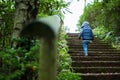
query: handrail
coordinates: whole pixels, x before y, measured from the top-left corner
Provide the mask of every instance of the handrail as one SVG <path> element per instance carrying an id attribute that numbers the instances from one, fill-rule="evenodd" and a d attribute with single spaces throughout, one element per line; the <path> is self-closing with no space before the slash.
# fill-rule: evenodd
<path id="1" fill-rule="evenodd" d="M 40 41 L 42 43 L 40 43 L 41 45 L 40 50 L 39 63 L 40 61 L 39 72 L 39 79 L 37 80 L 56 80 L 56 54 L 57 46 L 56 48 L 57 44 L 57 38 L 60 26 L 61 26 L 61 18 L 59 16 L 55 15 L 47 17 L 45 17 L 38 19 L 35 20 L 29 24 L 21 31 L 21 35 L 26 35 L 30 37 L 32 36 L 36 36 Z"/>

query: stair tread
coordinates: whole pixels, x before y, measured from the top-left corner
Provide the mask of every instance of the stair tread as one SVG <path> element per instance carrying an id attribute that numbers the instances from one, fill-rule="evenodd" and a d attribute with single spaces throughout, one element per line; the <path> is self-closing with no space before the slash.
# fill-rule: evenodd
<path id="1" fill-rule="evenodd" d="M 88 54 L 93 54 L 94 53 L 99 54 L 97 53 L 109 54 L 118 54 L 119 53 L 120 54 L 119 52 L 113 51 L 108 51 L 100 52 L 96 51 L 94 52 L 90 51 L 92 52 L 88 51 Z M 67 53 L 71 54 L 73 53 L 76 54 L 85 53 L 83 51 L 79 52 L 71 52 L 71 51 Z"/>
<path id="2" fill-rule="evenodd" d="M 113 69 L 120 69 L 120 67 L 106 66 L 108 67 L 101 67 L 97 66 L 99 67 L 74 67 L 72 68 L 84 69 L 96 69 L 94 68 L 98 69 L 101 68 L 104 69 L 108 69 L 106 68 L 110 69 L 112 68 Z"/>
<path id="3" fill-rule="evenodd" d="M 112 46 L 109 44 L 103 44 L 105 43 L 102 44 L 98 43 L 100 44 L 95 43 L 97 44 L 93 43 L 95 44 L 89 44 L 89 46 Z M 71 43 L 69 43 L 67 44 L 71 47 L 78 47 L 83 45 L 81 44 L 79 44 L 75 43 L 77 44 L 73 43 L 75 44 Z M 73 41 L 72 40 L 72 42 L 73 42 Z"/>
<path id="4" fill-rule="evenodd" d="M 68 43 L 67 44 L 69 49 L 68 54 L 70 54 L 70 55 L 72 59 L 72 67 L 74 71 L 80 75 L 83 79 L 84 80 L 120 80 L 120 50 L 118 50 L 113 47 L 107 42 L 101 41 L 95 37 L 94 41 L 92 42 L 94 43 L 90 43 L 89 46 L 88 52 L 88 56 L 84 56 L 83 46 L 82 44 L 82 40 L 79 40 L 78 38 L 78 34 L 80 33 L 67 33 L 69 38 L 67 39 Z"/>
<path id="5" fill-rule="evenodd" d="M 113 73 L 80 73 L 81 77 L 82 75 L 87 76 L 90 75 L 88 76 L 93 76 L 106 75 L 120 75 L 120 72 L 117 72 Z"/>
<path id="6" fill-rule="evenodd" d="M 120 56 L 110 56 L 112 57 L 108 56 L 96 56 L 98 55 L 94 56 L 89 56 L 85 57 L 81 56 L 78 56 L 74 55 L 76 56 L 72 56 L 70 57 L 82 58 L 120 58 Z"/>
<path id="7" fill-rule="evenodd" d="M 74 53 L 72 52 L 76 53 L 80 53 L 83 52 L 83 48 L 82 50 L 76 50 L 72 51 L 74 50 L 69 50 L 68 53 Z M 110 53 L 107 51 L 108 52 L 104 51 L 96 51 L 92 50 L 91 52 L 90 50 L 87 52 L 92 53 L 97 53 L 95 52 L 100 53 Z M 116 51 L 111 53 L 120 53 L 120 52 L 115 50 Z"/>
<path id="8" fill-rule="evenodd" d="M 120 54 L 88 54 L 88 56 L 120 56 Z M 73 56 L 77 56 L 76 55 L 80 56 L 84 56 L 84 53 L 79 54 L 75 54 L 73 53 L 69 55 Z M 87 57 L 86 55 L 85 57 Z"/>
<path id="9" fill-rule="evenodd" d="M 110 50 L 116 51 L 120 51 L 120 50 L 112 49 L 101 49 L 95 48 L 97 49 L 88 49 L 91 50 L 99 50 L 97 51 L 102 50 L 107 50 L 108 52 L 108 50 L 112 51 Z M 74 48 L 76 49 L 70 49 L 73 50 L 78 50 L 82 51 L 84 49 L 78 48 Z"/>
<path id="10" fill-rule="evenodd" d="M 116 56 L 116 54 L 120 55 L 119 51 L 118 53 L 116 52 L 112 53 L 114 52 L 107 52 L 109 51 L 105 52 L 89 52 L 88 50 L 88 54 L 96 54 L 96 55 L 100 54 L 104 54 L 108 55 L 111 54 L 115 54 Z M 83 53 L 81 54 L 85 53 L 83 51 L 81 52 L 69 52 L 67 53 L 74 54 L 79 54 Z"/>
<path id="11" fill-rule="evenodd" d="M 113 60 L 117 61 L 120 61 L 120 56 L 110 56 L 112 57 L 108 56 L 89 56 L 85 57 L 81 56 L 71 56 L 72 60 L 75 61 L 93 61 L 97 60 L 102 61 L 115 61 Z"/>
<path id="12" fill-rule="evenodd" d="M 72 61 L 72 63 L 87 63 L 85 64 L 90 63 L 120 63 L 120 61 Z"/>
<path id="13" fill-rule="evenodd" d="M 73 67 L 73 70 L 76 72 L 85 73 L 89 73 L 87 72 L 92 73 L 94 72 L 95 73 L 103 73 L 101 72 L 105 73 L 112 72 L 110 73 L 120 72 L 120 67 Z"/>

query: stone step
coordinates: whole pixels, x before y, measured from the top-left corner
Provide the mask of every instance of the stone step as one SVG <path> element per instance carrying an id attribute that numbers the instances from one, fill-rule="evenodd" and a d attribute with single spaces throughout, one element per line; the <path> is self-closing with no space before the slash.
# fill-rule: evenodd
<path id="1" fill-rule="evenodd" d="M 120 52 L 120 50 L 112 49 L 100 49 L 102 48 L 98 49 L 90 49 L 90 48 L 87 50 L 92 51 L 100 51 L 104 52 L 102 51 L 109 52 Z M 69 52 L 72 51 L 83 51 L 83 49 L 79 48 L 81 49 L 75 48 L 73 48 L 69 50 Z"/>
<path id="2" fill-rule="evenodd" d="M 107 55 L 99 55 L 99 57 L 107 57 L 108 56 L 108 57 L 117 57 L 113 55 L 110 55 L 110 56 Z M 88 57 L 89 56 L 89 57 L 93 57 L 97 55 L 90 55 L 88 54 L 88 56 L 86 56 L 83 54 L 83 55 L 80 55 L 81 57 Z M 76 55 L 72 55 L 72 56 L 76 56 Z M 98 56 L 98 55 L 97 56 Z"/>
<path id="3" fill-rule="evenodd" d="M 120 61 L 72 61 L 72 66 L 75 67 L 105 67 L 109 66 L 116 67 L 120 67 Z"/>
<path id="4" fill-rule="evenodd" d="M 69 36 L 65 39 L 69 41 L 76 40 L 81 41 L 83 39 L 79 39 L 78 36 L 73 36 L 71 37 Z M 93 41 L 98 41 L 103 42 L 101 40 L 96 37 L 95 37 Z"/>
<path id="5" fill-rule="evenodd" d="M 92 44 L 94 43 L 91 44 L 90 42 L 89 46 L 99 46 L 97 47 L 102 46 L 102 47 L 106 46 L 110 47 L 112 45 L 108 44 Z M 73 43 L 75 44 L 69 44 L 68 43 L 69 47 L 73 47 L 74 48 L 75 47 L 79 47 L 83 45 L 81 44 L 75 43 L 77 44 Z"/>
<path id="6" fill-rule="evenodd" d="M 69 34 L 67 38 L 78 38 L 78 34 L 76 35 L 70 35 L 69 37 Z M 95 39 L 99 40 L 95 35 L 94 38 Z"/>
<path id="7" fill-rule="evenodd" d="M 89 45 L 90 46 L 87 48 L 91 49 L 115 49 L 109 46 L 99 46 Z M 69 46 L 69 48 L 72 48 L 83 49 L 83 46 L 81 45 L 79 46 Z"/>
<path id="8" fill-rule="evenodd" d="M 67 35 L 72 36 L 76 36 L 80 33 L 67 33 Z"/>
<path id="9" fill-rule="evenodd" d="M 66 40 L 70 42 L 74 41 L 77 42 L 82 42 L 82 39 L 78 39 L 78 36 L 71 36 L 73 37 L 69 36 L 68 37 Z M 96 37 L 95 37 L 93 41 L 93 42 L 97 43 L 95 42 L 100 43 L 108 43 L 104 41 L 102 41 Z"/>
<path id="10" fill-rule="evenodd" d="M 105 49 L 107 48 L 102 49 L 98 48 L 96 49 L 92 49 L 88 48 L 88 50 L 100 51 L 98 50 L 107 51 L 105 50 L 110 51 L 120 51 L 120 50 L 114 49 L 115 48 L 109 49 Z M 72 48 L 69 50 L 84 50 L 81 48 Z"/>
<path id="11" fill-rule="evenodd" d="M 88 54 L 91 55 L 118 55 L 119 57 L 120 53 L 115 52 L 113 53 L 108 52 L 110 53 L 107 52 L 109 51 L 103 52 L 95 52 L 97 53 L 93 52 L 93 53 L 89 51 L 88 50 Z M 69 52 L 70 55 L 76 54 L 74 55 L 80 55 L 84 54 L 84 52 L 76 53 L 77 52 L 71 53 Z"/>
<path id="12" fill-rule="evenodd" d="M 65 39 L 70 40 L 76 40 L 74 39 L 78 40 L 82 40 L 77 37 L 79 36 L 67 36 L 67 38 Z M 99 40 L 97 37 L 94 37 L 94 40 L 100 41 Z"/>
<path id="13" fill-rule="evenodd" d="M 120 61 L 120 56 L 89 56 L 85 57 L 81 56 L 71 56 L 72 60 L 75 61 Z"/>
<path id="14" fill-rule="evenodd" d="M 78 33 L 66 33 L 71 36 L 80 34 Z"/>
<path id="15" fill-rule="evenodd" d="M 107 72 L 114 73 L 118 73 L 119 72 L 120 74 L 120 67 L 73 67 L 74 72 L 85 73 L 109 73 Z"/>
<path id="16" fill-rule="evenodd" d="M 118 53 L 120 54 L 120 52 L 118 51 L 89 51 L 89 54 L 95 54 L 99 53 L 103 54 L 101 53 L 106 54 L 117 54 L 115 53 L 119 54 Z M 76 53 L 74 54 L 79 53 L 84 53 L 83 50 L 81 51 L 68 51 L 69 54 L 73 54 Z"/>
<path id="17" fill-rule="evenodd" d="M 95 53 L 97 54 L 93 53 L 88 53 L 88 56 L 120 56 L 120 54 L 118 53 L 112 53 L 108 54 L 104 53 Z M 69 54 L 72 56 L 84 56 L 84 53 L 71 53 L 73 54 Z"/>
<path id="18" fill-rule="evenodd" d="M 78 37 L 79 33 L 67 33 L 68 37 Z M 95 35 L 95 37 L 96 37 L 96 36 Z"/>
<path id="19" fill-rule="evenodd" d="M 105 45 L 112 45 L 110 44 L 105 42 L 93 41 L 90 43 L 89 42 L 89 46 L 90 44 L 94 44 Z M 74 43 L 74 45 L 82 45 L 82 41 L 74 41 L 74 40 L 70 42 L 68 42 L 68 45 L 73 45 L 73 41 Z"/>
<path id="20" fill-rule="evenodd" d="M 84 53 L 82 44 L 82 40 L 79 40 L 78 37 L 78 33 L 68 33 L 68 37 L 67 39 L 69 48 L 69 52 L 68 52 L 70 55 L 72 59 L 72 66 L 74 71 L 79 74 L 82 78 L 82 80 L 120 80 L 120 50 L 117 50 L 111 46 L 111 44 L 106 43 L 108 42 L 101 41 L 95 37 L 94 41 L 92 42 L 94 43 L 90 43 L 89 46 L 88 56 L 84 56 Z"/>
<path id="21" fill-rule="evenodd" d="M 81 74 L 77 74 L 81 76 L 83 80 L 120 80 L 120 73 L 79 73 Z"/>

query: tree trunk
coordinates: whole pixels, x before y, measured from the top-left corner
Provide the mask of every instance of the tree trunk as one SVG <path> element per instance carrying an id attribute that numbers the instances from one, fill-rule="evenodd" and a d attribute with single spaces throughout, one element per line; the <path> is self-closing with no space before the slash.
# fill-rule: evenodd
<path id="1" fill-rule="evenodd" d="M 35 19 L 38 12 L 39 6 L 39 0 L 15 0 L 15 5 L 16 9 L 14 21 L 14 25 L 12 38 L 15 39 L 19 39 L 21 30 L 25 27 L 24 26 L 34 19 Z M 12 46 L 12 47 L 16 47 L 17 46 L 17 42 L 13 41 Z"/>

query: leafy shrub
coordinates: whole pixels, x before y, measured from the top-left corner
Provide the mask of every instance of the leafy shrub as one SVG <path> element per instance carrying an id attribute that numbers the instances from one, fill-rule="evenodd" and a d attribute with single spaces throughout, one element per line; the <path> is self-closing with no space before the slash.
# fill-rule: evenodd
<path id="1" fill-rule="evenodd" d="M 112 46 L 118 49 L 120 49 L 120 37 L 119 36 L 115 36 L 114 32 L 113 31 L 109 31 L 104 27 L 102 27 L 98 26 L 98 27 L 94 29 L 94 34 L 95 32 L 96 37 L 104 41 L 109 42 L 113 45 Z"/>
<path id="2" fill-rule="evenodd" d="M 106 35 L 107 31 L 104 26 L 99 26 L 95 28 L 94 31 L 95 36 L 100 39 L 104 39 Z"/>
<path id="3" fill-rule="evenodd" d="M 33 80 L 33 78 L 36 78 L 38 67 L 38 54 L 35 53 L 38 52 L 38 51 L 40 47 L 39 45 L 37 45 L 33 46 L 30 50 L 31 51 L 27 51 L 26 49 L 20 47 L 17 49 L 11 48 L 7 48 L 3 51 L 0 51 L 0 80 Z"/>
<path id="4" fill-rule="evenodd" d="M 61 71 L 59 75 L 57 76 L 57 80 L 82 80 L 79 74 L 78 73 L 74 73 L 70 71 Z"/>
<path id="5" fill-rule="evenodd" d="M 58 72 L 61 72 L 63 70 L 70 70 L 71 68 L 71 64 L 72 60 L 69 54 L 68 53 L 68 49 L 69 51 L 68 47 L 66 39 L 67 39 L 67 35 L 65 31 L 64 32 L 64 28 L 62 28 L 60 33 L 59 36 L 60 34 L 58 42 L 58 48 L 57 48 L 59 52 L 57 53 L 59 53 L 58 56 L 57 64 L 58 62 L 57 66 L 58 65 L 57 69 L 58 67 Z"/>

